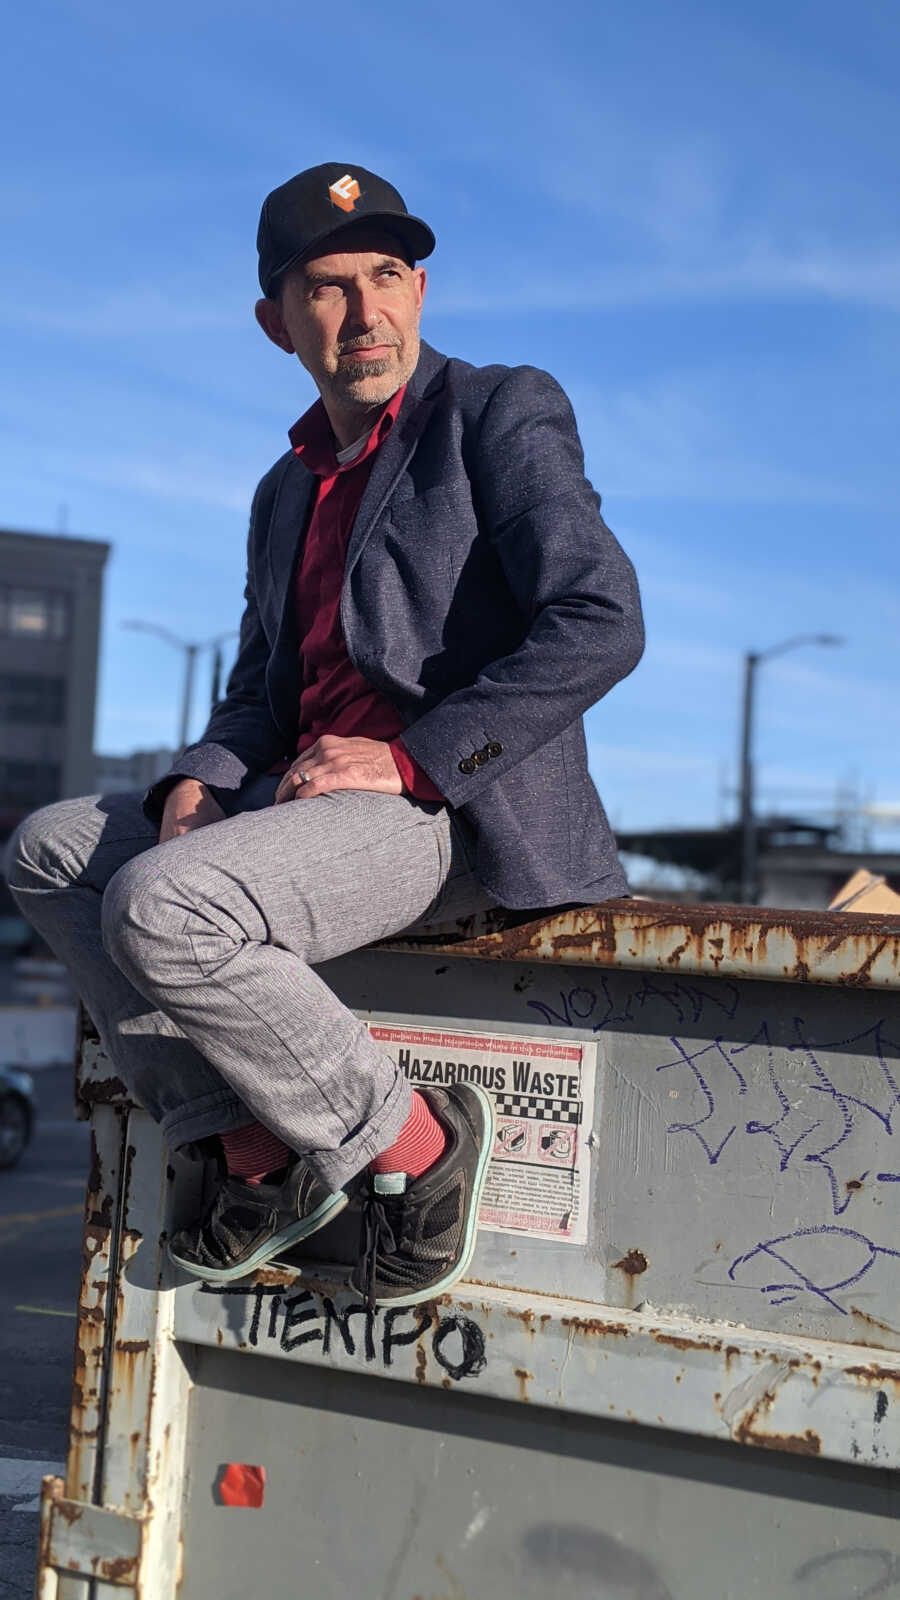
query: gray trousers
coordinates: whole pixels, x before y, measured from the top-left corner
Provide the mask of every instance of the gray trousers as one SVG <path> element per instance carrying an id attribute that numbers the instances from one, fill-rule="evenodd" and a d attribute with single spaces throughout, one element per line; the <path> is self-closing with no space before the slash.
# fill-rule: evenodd
<path id="1" fill-rule="evenodd" d="M 27 817 L 12 839 L 6 863 L 9 885 L 20 910 L 68 969 L 118 1073 L 175 1147 L 258 1120 L 305 1157 L 322 1181 L 337 1189 L 394 1141 L 409 1112 L 411 1092 L 403 1074 L 312 969 L 314 965 L 422 922 L 453 919 L 492 903 L 470 872 L 461 835 L 442 806 L 368 792 L 346 791 L 274 806 L 275 777 L 249 785 L 236 814 L 160 846 L 136 794 L 62 801 Z"/>

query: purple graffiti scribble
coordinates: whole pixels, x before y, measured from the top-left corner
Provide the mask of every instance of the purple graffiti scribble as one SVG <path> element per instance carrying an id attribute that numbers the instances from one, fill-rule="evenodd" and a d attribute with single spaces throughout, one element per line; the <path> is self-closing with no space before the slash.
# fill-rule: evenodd
<path id="1" fill-rule="evenodd" d="M 848 1315 L 847 1310 L 833 1297 L 834 1293 L 858 1283 L 881 1257 L 900 1261 L 900 1251 L 875 1244 L 860 1232 L 841 1227 L 822 1225 L 802 1229 L 759 1243 L 751 1250 L 733 1261 L 729 1269 L 729 1279 L 739 1283 L 752 1273 L 738 1273 L 738 1269 L 754 1264 L 758 1275 L 768 1275 L 772 1262 L 792 1276 L 785 1281 L 767 1281 L 745 1284 L 768 1296 L 773 1305 L 789 1303 L 805 1292 L 819 1298 L 841 1314 Z M 829 1254 L 841 1261 L 840 1270 L 847 1274 L 830 1282 L 821 1282 L 822 1277 L 831 1277 L 836 1265 L 828 1262 Z M 850 1249 L 856 1250 L 855 1271 L 846 1272 L 846 1258 Z"/>
<path id="2" fill-rule="evenodd" d="M 832 1066 L 830 1079 L 822 1070 L 809 1043 L 803 1035 L 804 1021 L 800 1018 L 794 1018 L 794 1026 L 798 1044 L 794 1048 L 806 1052 L 820 1081 L 811 1086 L 848 1104 L 868 1112 L 878 1120 L 890 1136 L 894 1131 L 894 1121 L 900 1102 L 900 1085 L 886 1058 L 885 1046 L 890 1045 L 896 1053 L 897 1046 L 885 1037 L 883 1020 L 860 1033 L 822 1046 L 823 1050 L 833 1052 L 856 1046 L 855 1054 L 863 1054 L 876 1059 L 883 1078 L 886 1095 L 883 1101 L 884 1109 L 846 1088 L 837 1087 L 831 1080 L 837 1075 L 837 1064 Z M 856 1069 L 854 1065 L 854 1090 Z"/>
<path id="3" fill-rule="evenodd" d="M 793 1019 L 794 1041 L 775 1048 L 767 1021 L 743 1044 L 727 1044 L 722 1036 L 701 1044 L 669 1036 L 677 1058 L 663 1062 L 654 1071 L 689 1070 L 705 1104 L 700 1116 L 669 1123 L 668 1134 L 688 1133 L 699 1143 L 710 1165 L 717 1165 L 726 1150 L 735 1151 L 744 1137 L 770 1140 L 777 1154 L 779 1171 L 799 1170 L 799 1162 L 825 1175 L 833 1216 L 842 1217 L 868 1176 L 851 1165 L 872 1142 L 864 1136 L 851 1143 L 865 1114 L 874 1117 L 888 1138 L 900 1131 L 900 1068 L 896 1061 L 900 1046 L 886 1035 L 884 1020 L 852 1036 L 813 1045 L 807 1037 L 804 1018 Z M 715 994 L 700 984 L 644 974 L 624 987 L 604 973 L 595 980 L 596 988 L 579 985 L 558 991 L 558 999 L 525 1000 L 549 1027 L 578 1028 L 598 1035 L 616 1027 L 640 1027 L 648 1009 L 667 1008 L 677 1027 L 698 1025 L 711 1006 L 732 1021 L 740 1006 L 740 991 L 734 984 L 718 979 Z M 765 1051 L 765 1068 L 748 1074 L 742 1058 L 753 1049 Z M 867 1058 L 866 1082 L 872 1083 L 871 1066 L 876 1063 L 881 1078 L 860 1094 L 860 1055 Z M 821 1116 L 796 1104 L 798 1089 L 818 1097 Z M 748 1096 L 757 1114 L 742 1122 L 733 1098 Z M 900 1183 L 900 1173 L 877 1172 L 878 1183 Z M 799 1061 L 808 1065 L 810 1081 L 797 1084 Z"/>
<path id="4" fill-rule="evenodd" d="M 750 1119 L 744 1127 L 747 1135 L 766 1135 L 771 1138 L 779 1154 L 779 1171 L 786 1170 L 795 1151 L 821 1124 L 817 1121 L 811 1122 L 793 1106 L 780 1081 L 775 1066 L 775 1053 L 771 1041 L 768 1023 L 763 1023 L 747 1043 L 733 1048 L 733 1056 L 755 1047 L 764 1047 L 767 1057 L 767 1075 L 770 1086 L 780 1109 L 780 1116 L 767 1123 L 760 1119 Z"/>
<path id="5" fill-rule="evenodd" d="M 842 1215 L 853 1198 L 854 1190 L 841 1183 L 833 1158 L 855 1131 L 854 1120 L 859 1111 L 869 1112 L 891 1137 L 894 1131 L 894 1117 L 900 1101 L 900 1087 L 885 1058 L 885 1040 L 881 1021 L 858 1035 L 820 1047 L 830 1052 L 851 1046 L 858 1047 L 866 1041 L 871 1046 L 868 1052 L 878 1060 L 888 1098 L 883 1102 L 887 1109 L 881 1110 L 872 1101 L 838 1087 L 821 1065 L 818 1055 L 805 1037 L 805 1024 L 803 1018 L 794 1018 L 794 1027 L 797 1043 L 794 1049 L 804 1054 L 817 1080 L 809 1085 L 809 1089 L 830 1099 L 840 1119 L 840 1129 L 836 1138 L 819 1150 L 805 1152 L 802 1158 L 804 1162 L 821 1167 L 827 1176 L 831 1195 L 833 1215 Z"/>
<path id="6" fill-rule="evenodd" d="M 764 1022 L 746 1043 L 731 1046 L 720 1038 L 697 1047 L 688 1047 L 676 1037 L 670 1038 L 678 1058 L 664 1062 L 656 1071 L 688 1068 L 706 1103 L 701 1116 L 669 1123 L 668 1133 L 688 1132 L 699 1141 L 711 1165 L 718 1164 L 726 1148 L 736 1150 L 742 1133 L 749 1138 L 768 1137 L 776 1149 L 780 1172 L 801 1162 L 822 1172 L 826 1180 L 833 1216 L 842 1216 L 870 1173 L 857 1170 L 861 1140 L 849 1143 L 867 1112 L 891 1138 L 900 1126 L 898 1078 L 886 1052 L 897 1050 L 879 1022 L 859 1034 L 813 1047 L 807 1039 L 804 1018 L 794 1018 L 794 1042 L 778 1051 L 772 1044 L 769 1024 Z M 774 1102 L 772 1114 L 751 1117 L 741 1124 L 732 1097 L 749 1095 L 756 1102 L 770 1094 Z M 811 1079 L 798 1087 L 819 1097 L 823 1115 L 817 1116 L 797 1106 L 797 1061 L 806 1062 Z M 859 1091 L 859 1054 L 878 1064 L 881 1079 L 863 1095 Z M 752 1049 L 765 1051 L 765 1070 L 747 1078 L 742 1058 Z M 852 1087 L 844 1087 L 838 1079 L 846 1071 L 853 1071 Z M 900 1181 L 900 1174 L 878 1174 L 878 1181 Z M 854 1051 L 850 1062 L 845 1064 L 840 1052 Z M 839 1153 L 843 1151 L 842 1161 L 850 1170 L 839 1170 Z M 821 1061 L 826 1054 L 831 1061 L 827 1072 Z M 722 1062 L 730 1069 L 724 1077 L 718 1067 Z"/>
<path id="7" fill-rule="evenodd" d="M 678 1053 L 678 1059 L 657 1066 L 657 1072 L 688 1066 L 706 1100 L 707 1113 L 691 1122 L 674 1122 L 669 1124 L 668 1133 L 685 1132 L 692 1134 L 703 1148 L 711 1165 L 717 1164 L 723 1151 L 736 1130 L 737 1125 L 733 1124 L 721 1138 L 713 1142 L 706 1136 L 713 1130 L 701 1131 L 718 1115 L 715 1098 L 706 1079 L 696 1063 L 704 1057 L 711 1056 L 708 1066 L 724 1064 L 737 1082 L 737 1093 L 742 1096 L 747 1090 L 746 1080 L 724 1049 L 720 1038 L 689 1053 L 677 1038 L 672 1037 L 670 1042 Z"/>

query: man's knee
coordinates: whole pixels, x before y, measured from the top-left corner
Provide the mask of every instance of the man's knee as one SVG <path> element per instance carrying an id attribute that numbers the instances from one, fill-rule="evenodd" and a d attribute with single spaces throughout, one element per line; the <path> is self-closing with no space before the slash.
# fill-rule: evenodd
<path id="1" fill-rule="evenodd" d="M 122 865 L 111 878 L 103 894 L 101 909 L 101 936 L 105 952 L 118 968 L 143 992 L 179 962 L 186 933 L 190 935 L 194 921 L 200 929 L 207 925 L 190 867 L 166 847 L 166 851 L 150 850 Z"/>
<path id="2" fill-rule="evenodd" d="M 155 899 L 153 866 L 146 855 L 127 862 L 114 873 L 104 891 L 101 906 L 101 936 L 105 952 L 116 965 L 126 971 L 142 965 L 142 954 L 158 920 L 154 913 Z"/>
<path id="3" fill-rule="evenodd" d="M 104 892 L 101 910 L 101 935 L 106 954 L 143 993 L 157 983 L 164 985 L 188 963 L 191 971 L 206 976 L 224 965 L 250 941 L 267 942 L 268 932 L 262 913 L 246 890 L 238 883 L 234 868 L 224 869 L 196 850 L 180 850 L 177 845 L 167 845 L 130 860 L 113 875 Z"/>
<path id="4" fill-rule="evenodd" d="M 66 847 L 66 824 L 71 818 L 71 802 L 57 802 L 34 812 L 22 821 L 11 836 L 4 853 L 3 871 L 11 891 L 34 889 L 64 888 L 74 880 L 67 868 L 71 856 Z"/>

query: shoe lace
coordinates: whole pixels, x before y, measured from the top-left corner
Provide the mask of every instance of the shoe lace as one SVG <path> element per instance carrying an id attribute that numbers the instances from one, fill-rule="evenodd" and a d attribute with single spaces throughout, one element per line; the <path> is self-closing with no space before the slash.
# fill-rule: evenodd
<path id="1" fill-rule="evenodd" d="M 399 1219 L 399 1209 L 395 1200 L 371 1193 L 367 1197 L 362 1209 L 362 1227 L 360 1251 L 361 1265 L 360 1277 L 364 1288 L 367 1309 L 371 1312 L 375 1310 L 377 1261 L 380 1252 L 391 1256 L 397 1252 L 398 1244 L 395 1230 Z"/>

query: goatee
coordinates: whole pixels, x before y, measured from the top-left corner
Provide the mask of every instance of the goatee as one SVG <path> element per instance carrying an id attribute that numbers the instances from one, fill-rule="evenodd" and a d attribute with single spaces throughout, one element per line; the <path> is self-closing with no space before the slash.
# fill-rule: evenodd
<path id="1" fill-rule="evenodd" d="M 389 356 L 376 360 L 371 360 L 355 362 L 351 360 L 343 360 L 339 369 L 341 378 L 346 382 L 357 382 L 368 377 L 383 377 L 392 369 L 392 362 Z"/>

